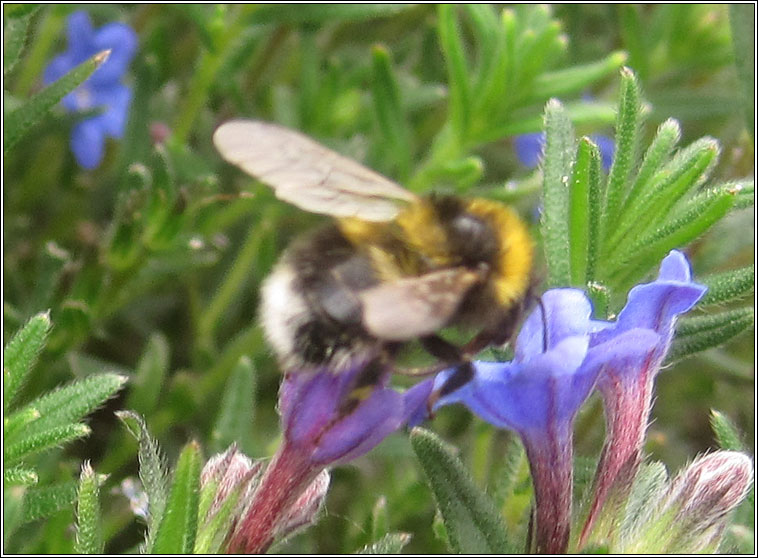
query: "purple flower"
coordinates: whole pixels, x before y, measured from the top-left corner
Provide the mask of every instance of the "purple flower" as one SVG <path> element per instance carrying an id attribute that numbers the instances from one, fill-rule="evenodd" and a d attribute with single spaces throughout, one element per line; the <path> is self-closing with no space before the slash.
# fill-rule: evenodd
<path id="1" fill-rule="evenodd" d="M 544 132 L 531 133 L 519 135 L 514 140 L 514 147 L 517 157 L 522 164 L 529 168 L 534 168 L 538 166 L 542 158 L 543 154 L 545 140 L 545 136 Z M 601 134 L 594 134 L 589 136 L 592 141 L 597 145 L 601 156 L 602 165 L 604 170 L 608 171 L 612 164 L 615 148 L 615 144 L 612 138 Z"/>
<path id="2" fill-rule="evenodd" d="M 527 451 L 534 485 L 537 517 L 536 534 L 537 552 L 565 552 L 568 541 L 571 515 L 572 432 L 575 415 L 596 384 L 603 398 L 606 411 L 607 437 L 595 481 L 594 501 L 580 541 L 581 546 L 609 495 L 616 491 L 614 501 L 622 501 L 637 471 L 652 397 L 653 381 L 670 346 L 676 316 L 691 309 L 706 289 L 692 282 L 688 262 L 681 252 L 673 251 L 663 260 L 658 278 L 652 283 L 637 286 L 630 291 L 627 304 L 614 322 L 592 320 L 590 303 L 582 291 L 571 289 L 554 289 L 544 293 L 541 305 L 527 319 L 516 341 L 514 361 L 502 363 L 477 362 L 473 379 L 461 388 L 440 398 L 436 406 L 459 402 L 493 425 L 514 430 L 519 434 Z M 435 379 L 435 391 L 440 392 L 452 372 L 446 370 Z"/>
<path id="3" fill-rule="evenodd" d="M 528 456 L 534 486 L 537 516 L 536 535 L 536 552 L 541 553 L 565 553 L 570 534 L 572 479 L 572 436 L 574 418 L 595 385 L 603 363 L 611 360 L 628 358 L 652 346 L 657 335 L 632 328 L 610 345 L 601 342 L 592 352 L 589 345 L 596 331 L 605 327 L 604 323 L 591 320 L 591 305 L 583 291 L 567 288 L 550 290 L 543 295 L 541 305 L 528 317 L 516 341 L 514 361 L 501 363 L 476 362 L 474 378 L 460 389 L 440 398 L 435 407 L 458 402 L 462 403 L 483 419 L 498 427 L 514 430 L 520 435 Z M 435 390 L 441 390 L 452 371 L 445 371 L 435 378 Z"/>
<path id="4" fill-rule="evenodd" d="M 629 292 L 627 303 L 614 323 L 606 324 L 592 337 L 590 353 L 599 345 L 612 343 L 631 331 L 641 329 L 655 333 L 658 341 L 648 350 L 603 365 L 597 385 L 605 407 L 606 439 L 594 480 L 593 501 L 580 538 L 580 546 L 586 542 L 601 513 L 612 517 L 618 505 L 625 500 L 642 458 L 642 448 L 652 401 L 654 382 L 670 346 L 677 316 L 690 310 L 706 292 L 707 288 L 692 281 L 689 263 L 682 252 L 674 250 L 662 262 L 657 279 L 650 283 L 638 285 Z M 610 532 L 597 534 L 601 538 L 609 536 Z M 605 522 L 609 529 L 613 529 L 613 522 Z"/>
<path id="5" fill-rule="evenodd" d="M 120 82 L 121 77 L 126 71 L 135 53 L 137 45 L 137 36 L 129 26 L 121 23 L 109 23 L 95 31 L 86 12 L 78 11 L 71 14 L 67 20 L 68 50 L 55 57 L 44 71 L 43 82 L 47 85 L 59 79 L 75 67 L 99 52 L 110 50 L 109 58 L 78 88 L 63 98 L 62 103 L 71 113 L 99 108 L 103 111 L 76 124 L 71 132 L 71 147 L 77 161 L 83 168 L 92 169 L 99 165 L 103 157 L 106 136 L 121 138 L 126 125 L 132 94 L 131 89 Z"/>
<path id="6" fill-rule="evenodd" d="M 232 540 L 230 546 L 231 552 L 260 553 L 267 549 L 281 530 L 281 524 L 291 521 L 293 505 L 303 492 L 327 466 L 347 462 L 368 452 L 390 434 L 407 424 L 414 424 L 424 416 L 432 385 L 432 379 L 422 382 L 402 393 L 388 387 L 391 370 L 373 363 L 354 366 L 339 375 L 327 369 L 314 373 L 290 373 L 285 377 L 280 391 L 279 404 L 284 440 L 260 482 L 254 498 Z M 379 379 L 376 383 L 355 389 L 366 374 Z"/>

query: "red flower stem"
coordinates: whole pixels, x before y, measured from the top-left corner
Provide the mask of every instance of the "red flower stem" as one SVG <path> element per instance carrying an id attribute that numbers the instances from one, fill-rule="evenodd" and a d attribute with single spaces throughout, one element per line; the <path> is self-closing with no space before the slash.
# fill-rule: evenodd
<path id="1" fill-rule="evenodd" d="M 571 519 L 573 470 L 573 456 L 571 424 L 562 432 L 551 432 L 546 441 L 544 434 L 537 436 L 521 436 L 529 462 L 534 490 L 536 514 L 536 554 L 556 554 L 565 553 L 569 542 Z"/>
<path id="2" fill-rule="evenodd" d="M 582 548 L 586 543 L 602 511 L 606 508 L 603 516 L 614 515 L 618 508 L 627 498 L 642 459 L 642 452 L 652 401 L 653 380 L 650 376 L 650 370 L 657 369 L 647 362 L 644 367 L 644 371 L 634 378 L 634 383 L 624 382 L 621 375 L 608 371 L 601 375 L 598 387 L 603 397 L 606 419 L 606 439 L 596 471 L 593 487 L 593 500 L 579 539 L 578 548 Z M 610 531 L 602 535 L 604 539 L 612 536 L 613 521 L 607 526 Z"/>
<path id="3" fill-rule="evenodd" d="M 286 515 L 291 506 L 321 471 L 322 467 L 311 464 L 303 453 L 285 442 L 274 456 L 258 486 L 251 503 L 230 541 L 227 553 L 263 554 L 275 540 L 280 522 Z"/>

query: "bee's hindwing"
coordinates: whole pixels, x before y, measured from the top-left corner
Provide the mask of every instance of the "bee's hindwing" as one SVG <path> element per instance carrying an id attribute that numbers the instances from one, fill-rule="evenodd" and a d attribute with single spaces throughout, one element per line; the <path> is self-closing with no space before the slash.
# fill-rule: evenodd
<path id="1" fill-rule="evenodd" d="M 363 325 L 366 330 L 377 337 L 391 341 L 404 341 L 431 334 L 446 326 L 457 310 L 463 298 L 472 286 L 480 280 L 480 274 L 464 268 L 452 268 L 433 272 L 418 276 L 383 283 L 363 291 L 359 294 L 363 309 Z"/>
<path id="2" fill-rule="evenodd" d="M 415 195 L 383 176 L 319 144 L 301 133 L 270 123 L 241 119 L 225 122 L 214 132 L 213 141 L 220 154 L 227 160 L 274 189 L 277 197 L 307 211 L 341 217 L 354 217 L 369 221 L 389 221 L 396 216 L 402 203 L 416 201 Z"/>

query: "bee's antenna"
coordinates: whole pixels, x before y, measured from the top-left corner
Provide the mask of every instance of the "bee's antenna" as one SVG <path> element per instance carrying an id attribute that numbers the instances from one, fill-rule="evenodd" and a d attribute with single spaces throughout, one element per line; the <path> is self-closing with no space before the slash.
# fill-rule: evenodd
<path id="1" fill-rule="evenodd" d="M 548 347 L 548 338 L 547 317 L 547 313 L 543 302 L 540 296 L 537 300 L 539 305 L 541 313 L 543 325 L 543 353 L 547 351 Z"/>

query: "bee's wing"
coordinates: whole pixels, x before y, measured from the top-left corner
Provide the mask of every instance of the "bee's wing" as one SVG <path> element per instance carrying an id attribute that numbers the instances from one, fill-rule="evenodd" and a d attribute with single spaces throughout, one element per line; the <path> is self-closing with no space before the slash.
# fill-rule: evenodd
<path id="1" fill-rule="evenodd" d="M 390 341 L 403 341 L 431 334 L 445 326 L 454 315 L 461 301 L 470 288 L 482 278 L 479 274 L 464 268 L 452 268 L 433 272 L 421 276 L 406 278 L 381 284 L 360 292 L 359 296 L 363 309 L 363 325 L 371 335 Z"/>
<path id="2" fill-rule="evenodd" d="M 355 217 L 370 221 L 387 221 L 394 218 L 403 202 L 410 202 L 416 199 L 415 195 L 381 175 L 319 144 L 301 133 L 270 123 L 240 119 L 224 123 L 214 132 L 213 141 L 220 154 L 228 161 L 238 166 L 247 173 L 272 187 L 277 197 L 307 211 L 341 217 Z"/>

